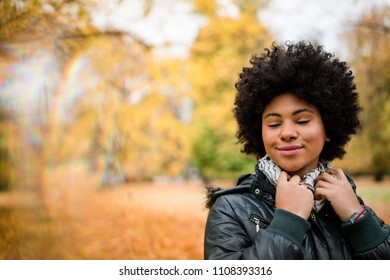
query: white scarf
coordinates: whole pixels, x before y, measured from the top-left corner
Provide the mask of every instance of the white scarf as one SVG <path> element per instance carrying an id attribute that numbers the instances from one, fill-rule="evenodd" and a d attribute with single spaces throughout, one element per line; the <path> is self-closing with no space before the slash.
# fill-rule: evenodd
<path id="1" fill-rule="evenodd" d="M 276 187 L 277 185 L 278 179 L 281 172 L 281 168 L 272 161 L 268 155 L 267 155 L 260 159 L 258 164 L 260 171 L 262 171 L 271 183 Z M 305 184 L 314 194 L 314 188 L 317 177 L 327 169 L 333 167 L 329 163 L 324 161 L 320 161 L 317 167 L 310 172 L 304 175 L 299 184 Z M 313 206 L 313 211 L 319 212 L 325 203 L 325 198 L 317 200 L 315 198 Z"/>

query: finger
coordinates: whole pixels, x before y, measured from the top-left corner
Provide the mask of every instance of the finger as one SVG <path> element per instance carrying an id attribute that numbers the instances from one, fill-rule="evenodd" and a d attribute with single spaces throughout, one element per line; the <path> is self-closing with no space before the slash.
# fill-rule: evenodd
<path id="1" fill-rule="evenodd" d="M 315 189 L 311 188 L 304 184 L 301 184 L 305 187 L 306 187 L 307 190 L 311 192 L 314 197 L 315 195 Z"/>
<path id="2" fill-rule="evenodd" d="M 334 184 L 326 180 L 321 179 L 317 181 L 314 188 L 314 194 L 317 199 L 323 196 L 328 193 L 328 191 L 334 188 Z M 329 174 L 327 175 L 331 177 Z"/>
<path id="3" fill-rule="evenodd" d="M 334 183 L 327 181 L 329 180 L 325 180 L 322 178 L 318 178 L 318 179 L 315 185 L 315 190 L 320 189 L 330 189 L 334 187 L 335 185 Z M 334 180 L 335 180 L 335 178 L 331 178 Z M 328 176 L 330 176 L 329 174 Z"/>
<path id="4" fill-rule="evenodd" d="M 317 181 L 317 182 L 322 181 L 324 181 L 335 184 L 338 180 L 338 175 L 334 172 L 333 171 L 328 169 L 323 173 L 318 176 Z"/>
<path id="5" fill-rule="evenodd" d="M 326 172 L 326 173 L 331 175 L 335 177 L 336 179 L 341 180 L 346 179 L 346 177 L 342 169 L 338 168 L 330 168 L 324 171 Z"/>
<path id="6" fill-rule="evenodd" d="M 322 186 L 316 187 L 314 191 L 314 196 L 316 199 L 320 199 L 324 197 L 325 197 L 329 200 L 328 196 L 332 193 L 332 189 L 330 188 L 330 184 L 327 184 L 327 183 Z"/>
<path id="7" fill-rule="evenodd" d="M 321 199 L 323 196 L 324 198 L 324 196 L 326 192 L 326 188 L 321 186 L 316 186 L 316 188 L 314 190 L 314 197 L 317 199 Z"/>
<path id="8" fill-rule="evenodd" d="M 297 183 L 299 184 L 301 180 L 299 175 L 294 175 L 290 180 L 290 182 Z"/>
<path id="9" fill-rule="evenodd" d="M 288 181 L 288 177 L 289 177 L 287 173 L 288 172 L 282 171 L 281 172 L 279 176 L 278 181 L 279 182 L 286 182 Z"/>

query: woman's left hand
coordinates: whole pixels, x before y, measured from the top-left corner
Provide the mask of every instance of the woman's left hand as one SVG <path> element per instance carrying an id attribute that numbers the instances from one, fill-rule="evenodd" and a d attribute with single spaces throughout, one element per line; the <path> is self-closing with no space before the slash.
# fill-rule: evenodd
<path id="1" fill-rule="evenodd" d="M 330 168 L 325 171 L 325 172 L 318 176 L 315 188 L 314 194 L 316 199 L 320 199 L 321 197 L 325 197 L 331 204 L 336 213 L 343 222 L 346 222 L 353 212 L 360 212 L 363 208 L 360 204 L 357 198 L 355 193 L 352 188 L 342 169 Z"/>

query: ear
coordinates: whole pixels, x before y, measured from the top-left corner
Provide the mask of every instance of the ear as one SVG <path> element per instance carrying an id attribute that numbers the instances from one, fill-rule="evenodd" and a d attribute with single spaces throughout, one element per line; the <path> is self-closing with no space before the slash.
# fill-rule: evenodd
<path id="1" fill-rule="evenodd" d="M 330 138 L 328 137 L 327 136 L 325 140 L 327 141 L 325 142 L 330 142 Z"/>

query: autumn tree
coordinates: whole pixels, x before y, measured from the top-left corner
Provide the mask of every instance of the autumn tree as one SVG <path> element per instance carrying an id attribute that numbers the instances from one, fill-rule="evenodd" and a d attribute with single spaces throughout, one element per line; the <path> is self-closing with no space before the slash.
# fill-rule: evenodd
<path id="1" fill-rule="evenodd" d="M 95 5 L 95 0 L 89 0 L 85 1 L 77 0 L 66 1 L 36 0 L 27 1 L 19 0 L 4 0 L 0 2 L 0 42 L 4 43 L 21 44 L 39 45 L 39 47 L 43 49 L 55 47 L 58 51 L 69 49 L 73 43 L 73 47 L 78 41 L 71 43 L 65 39 L 80 37 L 87 31 L 92 32 L 97 29 L 90 23 L 92 22 L 90 14 Z M 3 55 L 7 48 L 1 49 Z"/>
<path id="2" fill-rule="evenodd" d="M 208 24 L 202 28 L 190 51 L 190 64 L 191 68 L 190 77 L 192 84 L 192 94 L 194 102 L 194 107 L 192 127 L 192 160 L 199 169 L 202 176 L 206 181 L 213 178 L 232 178 L 243 171 L 252 173 L 254 161 L 240 153 L 240 148 L 235 137 L 237 127 L 232 112 L 235 94 L 234 85 L 238 78 L 238 74 L 244 66 L 248 66 L 250 57 L 270 44 L 271 38 L 267 29 L 259 20 L 257 16 L 260 1 L 236 1 L 239 9 L 239 14 L 237 18 L 225 16 L 219 16 L 217 1 L 194 1 L 196 10 L 207 16 Z"/>
<path id="3" fill-rule="evenodd" d="M 32 61 L 40 55 L 47 54 L 57 55 L 63 66 L 66 64 L 67 55 L 71 55 L 72 51 L 79 46 L 81 42 L 69 41 L 70 37 L 79 37 L 84 32 L 93 30 L 89 13 L 93 5 L 93 1 L 55 1 L 47 0 L 39 1 L 5 0 L 0 2 L 0 60 L 3 65 L 2 69 L 8 69 L 21 68 L 24 63 Z M 20 131 L 20 146 L 12 150 L 12 154 L 20 164 L 18 172 L 24 174 L 23 178 L 32 177 L 36 178 L 35 186 L 41 186 L 42 170 L 44 163 L 44 142 L 45 134 L 48 130 L 48 121 L 50 113 L 49 103 L 51 98 L 55 93 L 46 87 L 46 82 L 42 81 L 39 92 L 20 91 L 15 94 L 8 92 L 10 81 L 24 77 L 16 77 L 7 71 L 1 75 L 4 80 L 2 84 L 4 94 L 0 97 L 5 107 L 11 106 L 9 118 Z M 25 100 L 23 94 L 30 96 L 36 93 L 36 98 L 26 110 L 26 106 L 20 106 Z M 31 131 L 36 131 L 38 136 L 35 142 L 27 141 L 22 142 Z M 61 70 L 52 68 L 50 74 Z M 32 72 L 27 76 L 32 77 L 37 74 Z M 53 76 L 45 78 L 48 82 Z M 17 182 L 22 185 L 22 178 Z M 44 102 L 46 106 L 41 106 Z M 38 100 L 42 100 L 41 104 Z"/>
<path id="4" fill-rule="evenodd" d="M 4 16 L 0 30 L 0 38 L 10 44 L 24 44 L 33 40 L 35 48 L 32 52 L 38 49 L 54 53 L 59 65 L 58 74 L 62 79 L 55 91 L 47 93 L 49 106 L 40 129 L 42 142 L 36 157 L 42 159 L 42 164 L 49 163 L 53 164 L 78 159 L 86 158 L 92 169 L 103 173 L 102 184 L 106 186 L 116 185 L 124 182 L 128 179 L 147 179 L 159 174 L 174 176 L 179 175 L 188 155 L 184 122 L 180 119 L 183 105 L 186 101 L 185 94 L 188 85 L 181 79 L 183 62 L 152 60 L 151 47 L 129 32 L 114 30 L 98 30 L 91 22 L 91 9 L 95 7 L 96 1 L 47 1 L 2 1 Z M 144 10 L 145 17 L 154 8 L 153 1 L 145 1 Z M 72 105 L 64 103 L 68 96 L 74 96 Z M 76 70 L 77 67 L 83 67 L 82 71 Z M 57 113 L 66 111 L 60 117 Z M 103 168 L 98 171 L 100 162 Z"/>
<path id="5" fill-rule="evenodd" d="M 51 147 L 46 154 L 50 155 L 57 150 L 55 162 L 63 162 L 80 158 L 87 159 L 91 168 L 95 171 L 103 172 L 103 186 L 117 185 L 128 180 L 148 180 L 158 176 L 181 176 L 185 173 L 188 160 L 188 121 L 191 108 L 191 101 L 188 95 L 189 83 L 182 77 L 186 77 L 186 62 L 180 58 L 155 56 L 153 52 L 153 48 L 129 32 L 102 32 L 104 36 L 94 36 L 84 41 L 84 48 L 79 50 L 72 58 L 73 62 L 84 62 L 84 70 L 79 74 L 68 71 L 67 80 L 59 91 L 61 96 L 69 95 L 69 91 L 73 91 L 72 86 L 66 85 L 76 83 L 80 92 L 68 112 L 66 121 L 59 125 L 51 127 L 56 131 L 52 134 Z M 152 9 L 156 8 L 153 1 L 145 1 L 144 17 L 148 15 Z M 59 103 L 56 107 L 63 107 Z M 107 36 L 111 34 L 120 36 Z"/>
<path id="6" fill-rule="evenodd" d="M 78 96 L 76 104 L 70 111 L 67 121 L 60 125 L 53 135 L 51 151 L 55 151 L 59 145 L 62 149 L 56 154 L 57 160 L 64 161 L 85 157 L 96 171 L 103 172 L 103 186 L 113 186 L 131 180 L 141 180 L 150 179 L 156 176 L 180 176 L 185 168 L 188 156 L 188 135 L 187 131 L 188 113 L 185 107 L 189 103 L 188 90 L 188 82 L 182 78 L 185 74 L 185 63 L 178 59 L 169 58 L 165 59 L 153 57 L 148 49 L 125 33 L 121 38 L 98 38 L 80 53 L 77 59 L 86 61 L 82 75 L 76 73 L 72 74 L 83 94 Z M 62 94 L 67 95 L 66 91 L 74 89 L 65 87 Z"/>
<path id="7" fill-rule="evenodd" d="M 374 9 L 368 12 L 349 34 L 350 47 L 352 54 L 352 61 L 356 73 L 358 89 L 364 110 L 362 114 L 362 125 L 363 129 L 361 135 L 352 142 L 350 148 L 350 155 L 347 162 L 350 168 L 356 172 L 362 172 L 374 174 L 379 181 L 390 168 L 390 78 L 388 74 L 390 70 L 390 27 L 389 23 L 390 15 L 390 7 L 386 6 L 379 9 Z"/>
<path id="8" fill-rule="evenodd" d="M 7 114 L 1 116 L 1 136 L 3 157 L 6 161 L 1 162 L 1 171 L 7 174 L 7 180 L 11 182 L 11 191 L 17 190 L 16 200 L 27 195 L 27 200 L 18 201 L 16 210 L 12 204 L 7 206 L 7 213 L 12 217 L 12 221 L 7 223 L 7 215 L 5 216 L 6 234 L 2 234 L 3 244 L 7 244 L 2 250 L 1 254 L 3 258 L 16 259 L 38 259 L 48 257 L 47 250 L 51 236 L 47 229 L 47 224 L 50 219 L 43 196 L 45 183 L 45 153 L 46 137 L 49 132 L 49 117 L 52 113 L 50 101 L 56 92 L 55 86 L 47 87 L 49 83 L 54 84 L 55 73 L 60 75 L 73 51 L 82 45 L 80 40 L 73 40 L 69 38 L 79 38 L 94 29 L 89 16 L 89 8 L 93 6 L 93 1 L 72 0 L 68 1 L 38 0 L 1 0 L 0 5 L 0 104 L 4 106 Z M 59 62 L 57 67 L 46 68 L 43 74 L 35 71 L 43 68 L 41 57 L 57 57 Z"/>
<path id="9" fill-rule="evenodd" d="M 9 136 L 7 120 L 8 118 L 6 110 L 0 105 L 0 192 L 5 191 L 10 189 L 11 171 L 11 165 L 9 141 Z"/>

